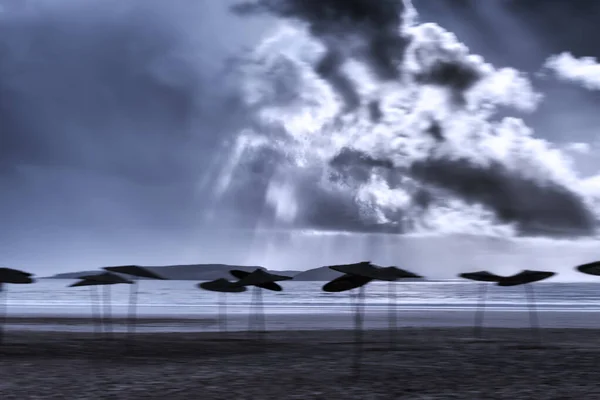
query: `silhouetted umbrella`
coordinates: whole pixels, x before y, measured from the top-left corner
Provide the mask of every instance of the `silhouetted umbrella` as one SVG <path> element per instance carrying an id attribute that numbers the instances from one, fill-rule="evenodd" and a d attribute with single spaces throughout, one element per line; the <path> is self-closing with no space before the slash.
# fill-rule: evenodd
<path id="1" fill-rule="evenodd" d="M 104 311 L 104 315 L 102 318 L 102 310 L 99 314 L 99 322 L 101 326 L 104 320 L 105 330 L 108 337 L 112 334 L 112 329 L 110 324 L 111 318 L 110 286 L 114 284 L 133 284 L 133 282 L 113 273 L 106 272 L 93 275 L 88 275 L 79 277 L 80 281 L 74 283 L 68 286 L 73 287 L 89 286 L 93 287 L 100 286 L 104 286 L 103 299 Z M 91 292 L 92 298 L 92 312 L 94 313 L 95 306 L 94 305 L 94 293 L 93 288 Z"/>
<path id="2" fill-rule="evenodd" d="M 355 275 L 345 274 L 327 283 L 323 286 L 322 290 L 326 292 L 340 292 L 349 291 L 354 289 L 358 289 L 354 303 L 354 332 L 355 336 L 354 345 L 354 355 L 353 368 L 356 373 L 360 372 L 358 370 L 362 350 L 363 314 L 364 286 L 373 280 L 373 279 L 367 277 Z M 351 296 L 351 303 L 352 301 L 352 294 Z"/>
<path id="3" fill-rule="evenodd" d="M 239 286 L 234 283 L 223 278 L 220 278 L 215 280 L 206 282 L 199 283 L 197 286 L 202 289 L 219 293 L 219 319 L 218 321 L 220 330 L 222 333 L 227 331 L 227 326 L 226 315 L 227 311 L 226 296 L 227 293 L 236 293 L 245 292 L 247 289 L 243 286 Z"/>
<path id="4" fill-rule="evenodd" d="M 503 277 L 486 271 L 479 271 L 477 272 L 459 274 L 459 277 L 479 282 L 482 282 L 479 284 L 480 294 L 475 314 L 474 327 L 474 336 L 479 339 L 482 337 L 483 320 L 485 311 L 485 304 L 487 288 L 488 283 L 499 282 Z"/>
<path id="5" fill-rule="evenodd" d="M 342 292 L 347 291 L 361 287 L 373 280 L 370 278 L 355 275 L 345 274 L 327 283 L 323 287 L 324 292 Z"/>
<path id="6" fill-rule="evenodd" d="M 165 280 L 167 279 L 146 268 L 134 265 L 126 265 L 124 266 L 119 266 L 105 267 L 104 269 L 110 272 L 124 274 L 134 278 L 132 280 L 133 283 L 130 288 L 130 294 L 128 312 L 128 333 L 131 341 L 135 332 L 137 299 L 138 291 L 138 278 L 145 278 L 159 280 Z"/>
<path id="7" fill-rule="evenodd" d="M 323 286 L 323 290 L 327 292 L 340 292 L 358 289 L 356 296 L 354 313 L 355 319 L 355 350 L 354 367 L 357 374 L 362 350 L 362 343 L 365 285 L 374 280 L 389 281 L 388 318 L 390 338 L 390 346 L 394 346 L 394 336 L 396 328 L 396 298 L 394 281 L 405 278 L 421 278 L 420 276 L 408 271 L 403 270 L 396 267 L 381 267 L 374 265 L 371 262 L 365 261 L 360 263 L 329 266 L 330 269 L 346 274 L 329 282 Z"/>
<path id="8" fill-rule="evenodd" d="M 505 287 L 523 285 L 527 296 L 531 330 L 538 341 L 540 340 L 540 331 L 535 302 L 534 290 L 529 284 L 547 279 L 556 274 L 554 272 L 542 271 L 524 270 L 512 276 L 500 276 L 484 271 L 473 273 L 460 274 L 459 276 L 468 279 L 484 282 L 496 282 L 497 286 Z M 482 324 L 483 316 L 481 316 L 481 326 Z"/>
<path id="9" fill-rule="evenodd" d="M 555 272 L 542 271 L 524 270 L 517 274 L 504 278 L 497 283 L 497 285 L 505 287 L 523 285 L 525 289 L 528 299 L 530 319 L 530 323 L 532 331 L 539 342 L 541 339 L 541 335 L 535 301 L 534 289 L 529 284 L 547 279 L 555 275 Z"/>
<path id="10" fill-rule="evenodd" d="M 394 336 L 397 329 L 397 300 L 396 288 L 397 286 L 395 282 L 402 279 L 420 279 L 424 277 L 413 273 L 393 266 L 387 267 L 380 267 L 378 280 L 388 280 L 388 313 L 390 336 L 390 346 L 395 346 Z"/>
<path id="11" fill-rule="evenodd" d="M 239 280 L 233 284 L 239 287 L 248 286 L 254 286 L 251 302 L 251 310 L 249 320 L 249 331 L 251 331 L 254 326 L 258 332 L 264 332 L 265 328 L 264 311 L 263 306 L 262 293 L 260 289 L 264 289 L 274 291 L 283 291 L 282 287 L 275 282 L 294 279 L 292 277 L 274 274 L 259 268 L 250 273 L 242 270 L 231 270 L 230 274 Z"/>
<path id="12" fill-rule="evenodd" d="M 34 282 L 32 274 L 22 271 L 10 268 L 0 268 L 0 294 L 2 294 L 4 298 L 1 305 L 0 318 L 0 345 L 2 345 L 4 341 L 4 332 L 7 314 L 7 299 L 6 288 L 4 288 L 5 284 L 29 284 Z"/>
<path id="13" fill-rule="evenodd" d="M 394 282 L 400 279 L 415 278 L 423 278 L 413 273 L 393 266 L 387 267 L 380 267 L 368 262 L 360 262 L 362 263 L 329 266 L 330 269 L 346 274 L 330 282 L 323 287 L 323 291 L 337 291 L 350 290 L 355 288 L 359 289 L 359 294 L 358 299 L 362 301 L 364 296 L 360 291 L 364 291 L 363 286 L 373 280 L 389 281 L 388 293 L 389 299 L 388 298 L 389 312 L 390 344 L 393 345 L 393 336 L 396 329 L 396 299 L 395 286 Z M 362 305 L 358 305 L 357 311 L 362 309 Z M 362 318 L 360 315 L 357 320 L 362 322 Z M 344 290 L 344 285 L 348 286 Z M 358 278 L 349 278 L 353 276 Z"/>
<path id="14" fill-rule="evenodd" d="M 99 285 L 108 285 L 108 283 L 101 283 L 96 281 L 88 280 L 80 280 L 68 286 L 71 287 L 78 287 L 89 286 L 90 288 L 91 309 L 92 313 L 92 317 L 94 328 L 94 334 L 99 336 L 102 332 L 103 321 L 102 318 L 102 311 L 101 306 L 100 295 L 97 289 Z"/>
<path id="15" fill-rule="evenodd" d="M 575 267 L 576 270 L 585 274 L 597 276 L 600 276 L 600 260 L 595 262 L 588 263 Z"/>
<path id="16" fill-rule="evenodd" d="M 598 276 L 600 276 L 600 261 L 596 261 L 594 262 L 588 263 L 577 266 L 575 269 L 582 273 L 589 275 Z"/>

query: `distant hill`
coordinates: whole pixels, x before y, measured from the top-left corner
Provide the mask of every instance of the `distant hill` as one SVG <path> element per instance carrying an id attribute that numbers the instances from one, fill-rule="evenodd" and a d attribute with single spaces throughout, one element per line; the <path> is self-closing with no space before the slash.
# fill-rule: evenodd
<path id="1" fill-rule="evenodd" d="M 43 277 L 40 279 L 75 279 L 81 276 L 90 275 L 96 274 L 102 272 L 106 272 L 104 271 L 94 270 L 91 270 L 87 271 L 83 271 L 68 273 L 64 273 L 58 274 L 48 277 Z"/>
<path id="2" fill-rule="evenodd" d="M 221 264 L 194 264 L 190 265 L 153 266 L 144 267 L 150 270 L 165 278 L 173 280 L 192 280 L 197 281 L 212 280 L 220 278 L 225 278 L 234 279 L 229 273 L 230 270 L 235 269 L 251 272 L 258 268 L 264 269 L 266 268 L 255 266 L 244 266 Z M 46 279 L 76 279 L 82 276 L 106 272 L 103 270 L 97 270 L 93 271 L 82 271 L 56 274 L 52 276 L 46 277 Z M 301 271 L 272 271 L 282 275 L 293 276 L 297 275 Z"/>
<path id="3" fill-rule="evenodd" d="M 266 268 L 255 266 L 242 266 L 222 264 L 192 264 L 190 265 L 152 266 L 144 267 L 150 270 L 165 278 L 173 280 L 182 280 L 205 281 L 221 278 L 234 279 L 229 273 L 230 270 L 235 269 L 251 272 L 258 268 L 264 269 Z M 330 281 L 342 275 L 342 273 L 332 270 L 325 266 L 304 271 L 289 270 L 281 271 L 270 271 L 276 274 L 289 276 L 293 276 L 295 281 Z M 76 272 L 62 273 L 47 277 L 44 279 L 76 279 L 82 276 L 106 272 L 102 270 L 96 270 L 94 271 L 80 271 Z M 411 279 L 406 281 L 418 281 L 418 279 Z"/>
<path id="4" fill-rule="evenodd" d="M 298 273 L 294 278 L 294 280 L 303 281 L 329 281 L 334 279 L 342 275 L 342 273 L 330 269 L 326 266 L 312 269 L 302 272 Z"/>

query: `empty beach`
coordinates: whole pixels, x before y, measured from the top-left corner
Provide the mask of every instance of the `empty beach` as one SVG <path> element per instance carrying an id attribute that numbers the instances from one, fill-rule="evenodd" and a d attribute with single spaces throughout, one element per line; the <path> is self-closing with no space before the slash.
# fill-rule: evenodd
<path id="1" fill-rule="evenodd" d="M 390 344 L 387 285 L 371 285 L 367 296 L 360 358 L 356 358 L 354 317 L 349 295 L 319 294 L 321 283 L 289 283 L 282 293 L 265 295 L 265 317 L 268 333 L 263 336 L 247 333 L 250 307 L 247 295 L 231 295 L 226 317 L 228 333 L 219 333 L 217 297 L 195 288 L 192 282 L 144 282 L 134 336 L 127 335 L 127 288 L 115 288 L 107 331 L 99 329 L 87 289 L 67 289 L 68 281 L 42 281 L 36 285 L 17 286 L 10 292 L 5 343 L 0 349 L 0 398 L 5 399 L 316 399 L 548 399 L 600 398 L 595 382 L 597 360 L 600 356 L 597 340 L 600 330 L 594 284 L 537 284 L 538 312 L 533 314 L 521 289 L 491 288 L 485 312 L 483 339 L 474 340 L 475 313 L 479 308 L 478 285 L 467 283 L 398 283 L 400 298 L 394 305 L 398 328 Z M 531 329 L 531 322 L 540 324 L 541 330 Z"/>
<path id="2" fill-rule="evenodd" d="M 553 316 L 542 312 L 543 331 L 541 345 L 527 326 L 527 313 L 517 312 L 505 315 L 494 312 L 488 315 L 490 327 L 505 324 L 508 328 L 491 327 L 484 330 L 484 340 L 474 340 L 467 313 L 463 314 L 464 326 L 443 326 L 451 317 L 442 318 L 444 313 L 424 313 L 430 321 L 438 321 L 440 326 L 407 326 L 408 315 L 399 314 L 404 325 L 397 332 L 391 349 L 388 331 L 381 329 L 370 329 L 364 332 L 364 341 L 359 370 L 353 369 L 355 350 L 352 319 L 349 315 L 327 318 L 331 321 L 347 321 L 323 330 L 319 318 L 297 315 L 295 321 L 317 321 L 312 330 L 272 330 L 262 337 L 244 332 L 201 332 L 216 324 L 212 318 L 185 319 L 177 323 L 180 328 L 190 324 L 188 332 L 168 332 L 176 323 L 172 319 L 170 327 L 164 319 L 140 319 L 140 332 L 132 342 L 125 333 L 115 333 L 109 341 L 94 334 L 89 320 L 79 319 L 79 325 L 88 327 L 84 331 L 58 329 L 69 321 L 76 326 L 76 319 L 35 319 L 35 329 L 25 330 L 15 328 L 17 321 L 25 327 L 34 320 L 11 318 L 0 360 L 0 398 L 5 399 L 89 399 L 339 399 L 566 399 L 600 397 L 600 391 L 596 383 L 600 329 L 558 329 L 563 324 L 577 326 L 596 319 L 592 313 L 563 312 Z M 287 326 L 275 315 L 267 315 L 270 329 Z M 367 317 L 367 327 L 373 327 L 373 321 L 385 321 L 385 314 Z M 162 326 L 162 332 L 148 332 L 147 326 Z"/>

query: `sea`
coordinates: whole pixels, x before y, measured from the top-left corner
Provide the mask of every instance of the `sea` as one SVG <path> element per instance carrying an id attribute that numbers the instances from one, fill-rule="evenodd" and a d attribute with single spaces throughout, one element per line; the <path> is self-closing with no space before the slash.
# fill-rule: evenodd
<path id="1" fill-rule="evenodd" d="M 600 311 L 600 282 L 540 282 L 532 285 L 533 300 L 523 286 L 509 287 L 498 287 L 491 284 L 459 280 L 427 282 L 373 282 L 366 286 L 364 302 L 367 312 L 386 312 L 391 301 L 395 303 L 398 310 L 415 311 L 424 310 L 472 310 L 478 307 L 485 289 L 485 308 L 491 311 L 526 311 L 533 301 L 538 311 Z M 5 285 L 2 294 L 10 316 L 89 316 L 93 305 L 99 303 L 103 297 L 110 306 L 113 315 L 126 315 L 133 285 L 124 284 L 107 286 L 69 287 L 73 280 L 51 279 L 41 279 L 30 285 Z M 242 293 L 221 294 L 200 289 L 195 281 L 164 281 L 142 280 L 135 287 L 138 316 L 187 316 L 217 314 L 220 302 L 226 301 L 228 313 L 247 313 L 251 305 L 252 290 Z M 284 290 L 280 292 L 261 290 L 265 314 L 296 314 L 353 313 L 351 293 L 327 293 L 322 291 L 323 282 L 300 282 L 288 281 L 282 283 Z"/>

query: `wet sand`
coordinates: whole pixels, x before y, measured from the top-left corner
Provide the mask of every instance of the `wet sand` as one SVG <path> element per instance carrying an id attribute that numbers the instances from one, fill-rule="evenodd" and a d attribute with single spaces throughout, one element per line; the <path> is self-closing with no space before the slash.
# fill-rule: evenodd
<path id="1" fill-rule="evenodd" d="M 400 329 L 395 336 L 395 349 L 391 351 L 388 332 L 381 330 L 366 331 L 360 370 L 353 369 L 354 332 L 346 330 L 274 331 L 262 338 L 244 333 L 143 333 L 136 336 L 135 342 L 128 342 L 122 333 L 111 340 L 100 340 L 91 333 L 69 332 L 8 331 L 6 344 L 0 351 L 0 399 L 361 399 L 561 399 L 600 398 L 600 388 L 597 384 L 600 329 L 544 329 L 541 346 L 536 342 L 528 329 L 486 329 L 484 341 L 472 340 L 472 329 L 456 327 L 437 328 L 418 327 Z"/>

